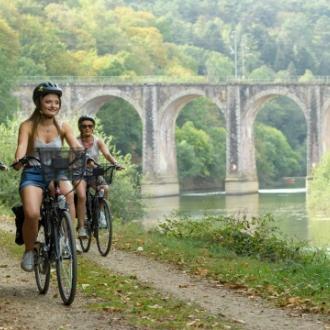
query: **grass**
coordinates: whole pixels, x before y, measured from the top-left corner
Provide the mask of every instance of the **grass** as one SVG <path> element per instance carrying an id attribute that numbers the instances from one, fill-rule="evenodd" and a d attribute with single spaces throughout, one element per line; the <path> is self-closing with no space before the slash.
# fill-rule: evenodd
<path id="1" fill-rule="evenodd" d="M 220 218 L 216 219 L 212 218 L 202 222 L 186 219 L 176 222 L 171 220 L 160 230 L 145 231 L 137 222 L 124 225 L 115 224 L 115 242 L 116 248 L 135 252 L 151 257 L 160 261 L 174 264 L 192 274 L 213 279 L 229 287 L 243 289 L 248 295 L 258 295 L 271 300 L 278 306 L 286 306 L 298 309 L 305 312 L 315 312 L 330 315 L 330 260 L 323 251 L 306 252 L 303 242 L 289 242 L 274 232 L 274 228 L 266 230 L 265 219 L 259 219 L 262 223 L 260 227 L 255 226 L 253 231 L 246 237 L 246 232 L 237 223 L 237 219 L 232 219 L 232 227 L 228 226 L 220 229 L 214 225 L 215 221 L 225 220 Z"/>
<path id="2" fill-rule="evenodd" d="M 109 314 L 109 318 L 117 317 L 123 320 L 128 324 L 135 327 L 145 329 L 230 329 L 238 329 L 238 325 L 226 321 L 218 317 L 211 315 L 203 310 L 198 306 L 194 304 L 188 304 L 169 296 L 165 296 L 150 287 L 139 283 L 135 277 L 117 275 L 93 262 L 79 256 L 79 262 L 78 287 L 80 291 L 88 300 L 94 302 L 89 303 L 89 307 L 105 314 Z M 12 233 L 0 231 L 0 244 L 19 259 L 22 253 L 22 248 L 14 244 L 14 238 Z M 55 280 L 52 284 L 56 285 Z"/>

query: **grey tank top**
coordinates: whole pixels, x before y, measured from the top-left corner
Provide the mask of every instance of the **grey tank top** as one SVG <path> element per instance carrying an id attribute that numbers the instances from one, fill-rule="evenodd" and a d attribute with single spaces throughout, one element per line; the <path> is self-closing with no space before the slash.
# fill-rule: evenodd
<path id="1" fill-rule="evenodd" d="M 93 145 L 92 143 L 91 147 L 87 148 L 87 157 L 89 157 L 93 159 L 94 159 L 97 163 L 99 158 L 99 154 L 98 139 L 95 137 L 93 137 Z M 82 141 L 80 137 L 77 137 L 78 141 L 83 145 Z"/>
<path id="2" fill-rule="evenodd" d="M 63 145 L 62 140 L 60 135 L 58 135 L 58 136 L 48 143 L 46 143 L 38 138 L 38 137 L 35 139 L 33 156 L 41 160 L 42 164 L 49 165 L 51 162 L 52 155 L 54 155 L 54 151 L 61 149 L 62 145 Z M 34 165 L 38 166 L 37 161 L 30 161 L 30 165 Z"/>
<path id="3" fill-rule="evenodd" d="M 34 148 L 37 149 L 45 148 L 50 149 L 60 149 L 62 146 L 62 140 L 60 135 L 59 135 L 53 139 L 53 140 L 48 143 L 45 143 L 45 142 L 41 140 L 37 137 L 34 144 Z"/>

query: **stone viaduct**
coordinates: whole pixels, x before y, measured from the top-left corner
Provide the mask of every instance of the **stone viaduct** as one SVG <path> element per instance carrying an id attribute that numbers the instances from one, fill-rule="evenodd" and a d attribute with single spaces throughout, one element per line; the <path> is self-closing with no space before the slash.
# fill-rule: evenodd
<path id="1" fill-rule="evenodd" d="M 295 102 L 304 114 L 307 126 L 307 176 L 311 175 L 311 170 L 330 146 L 330 83 L 319 82 L 315 83 L 268 83 L 264 84 L 242 83 L 237 82 L 225 84 L 191 83 L 178 84 L 172 83 L 100 83 L 72 81 L 60 84 L 63 89 L 62 113 L 67 117 L 74 114 L 83 113 L 95 114 L 102 106 L 113 98 L 120 98 L 128 102 L 136 111 L 141 119 L 143 130 L 143 176 L 142 191 L 147 196 L 164 196 L 175 195 L 179 193 L 175 141 L 175 130 L 176 118 L 183 107 L 194 99 L 200 97 L 205 97 L 212 101 L 223 114 L 226 122 L 227 137 L 226 148 L 226 176 L 225 189 L 227 194 L 236 194 L 253 193 L 258 191 L 258 183 L 256 171 L 256 163 L 253 126 L 257 113 L 266 102 L 277 96 L 286 96 Z M 15 93 L 18 98 L 21 108 L 31 112 L 33 108 L 31 96 L 35 83 L 20 83 Z"/>

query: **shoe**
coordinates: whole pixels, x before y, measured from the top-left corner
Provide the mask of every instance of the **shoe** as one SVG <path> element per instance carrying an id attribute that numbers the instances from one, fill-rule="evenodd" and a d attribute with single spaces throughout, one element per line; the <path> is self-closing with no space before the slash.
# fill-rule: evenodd
<path id="1" fill-rule="evenodd" d="M 42 227 L 40 227 L 36 241 L 36 242 L 41 243 L 45 243 L 45 239 L 44 228 Z"/>
<path id="2" fill-rule="evenodd" d="M 78 237 L 82 239 L 84 239 L 88 238 L 87 232 L 85 228 L 84 227 L 80 227 L 78 230 Z"/>
<path id="3" fill-rule="evenodd" d="M 82 250 L 80 243 L 78 239 L 76 239 L 76 250 L 77 254 L 82 254 L 83 251 Z"/>
<path id="4" fill-rule="evenodd" d="M 104 211 L 100 211 L 99 218 L 99 228 L 107 228 L 107 222 L 105 216 Z"/>
<path id="5" fill-rule="evenodd" d="M 26 251 L 25 253 L 24 251 L 23 257 L 21 263 L 21 267 L 24 271 L 28 272 L 32 272 L 34 269 L 34 251 Z"/>

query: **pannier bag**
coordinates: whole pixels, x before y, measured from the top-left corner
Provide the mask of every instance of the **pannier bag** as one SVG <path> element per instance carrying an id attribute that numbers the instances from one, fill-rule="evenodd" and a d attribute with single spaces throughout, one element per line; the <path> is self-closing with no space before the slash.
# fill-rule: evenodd
<path id="1" fill-rule="evenodd" d="M 15 243 L 19 245 L 23 245 L 24 244 L 22 227 L 23 227 L 24 217 L 23 205 L 17 205 L 12 208 L 12 210 L 15 215 L 16 234 L 15 239 Z"/>

